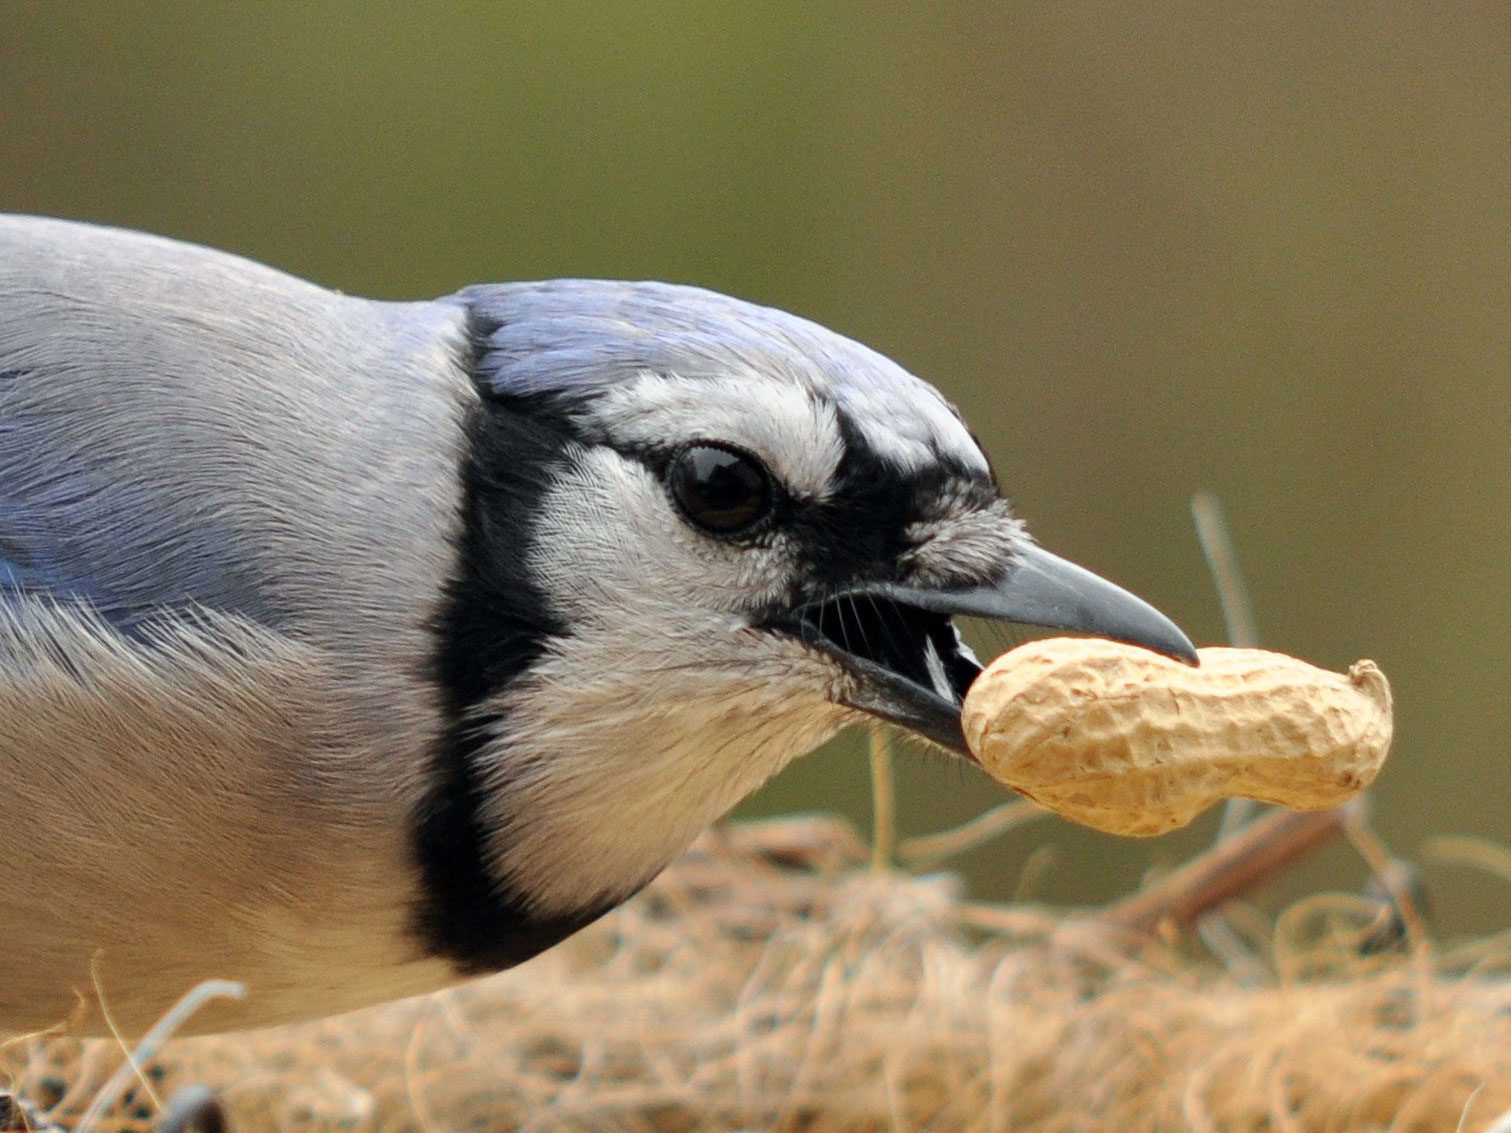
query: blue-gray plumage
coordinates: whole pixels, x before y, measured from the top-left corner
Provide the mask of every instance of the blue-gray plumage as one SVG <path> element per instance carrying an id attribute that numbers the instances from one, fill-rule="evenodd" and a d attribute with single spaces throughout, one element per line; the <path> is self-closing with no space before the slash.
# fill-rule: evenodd
<path id="1" fill-rule="evenodd" d="M 713 292 L 656 282 L 631 283 L 591 280 L 558 280 L 536 283 L 472 287 L 460 293 L 480 321 L 493 328 L 476 376 L 490 388 L 505 394 L 582 401 L 635 374 L 646 372 L 729 381 L 732 361 L 789 383 L 812 397 L 832 404 L 898 463 L 962 459 L 975 470 L 986 470 L 985 457 L 967 437 L 954 409 L 938 393 L 880 354 L 784 311 L 760 307 Z"/>
<path id="2" fill-rule="evenodd" d="M 427 303 L 387 303 L 343 296 L 226 254 L 118 230 L 19 216 L 0 219 L 0 817 L 14 833 L 0 879 L 0 1028 L 47 1027 L 92 996 L 91 956 L 118 1022 L 140 1028 L 199 978 L 240 978 L 252 996 L 201 1025 L 248 1026 L 349 1009 L 520 962 L 635 893 L 704 827 L 784 765 L 851 721 L 879 716 L 963 754 L 957 709 L 977 667 L 948 619 L 963 611 L 1105 633 L 1189 657 L 1186 638 L 1138 599 L 1036 548 L 1001 499 L 984 453 L 942 396 L 883 356 L 800 318 L 689 287 L 579 280 L 479 286 Z"/>

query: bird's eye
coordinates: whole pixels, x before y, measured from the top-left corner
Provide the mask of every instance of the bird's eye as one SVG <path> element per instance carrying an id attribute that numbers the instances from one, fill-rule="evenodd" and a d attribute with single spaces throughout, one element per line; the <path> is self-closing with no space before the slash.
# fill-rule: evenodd
<path id="1" fill-rule="evenodd" d="M 673 498 L 689 520 L 698 527 L 715 534 L 734 535 L 750 529 L 767 516 L 773 505 L 773 491 L 770 476 L 755 458 L 735 450 L 711 444 L 693 444 L 679 451 L 668 466 L 668 482 Z"/>

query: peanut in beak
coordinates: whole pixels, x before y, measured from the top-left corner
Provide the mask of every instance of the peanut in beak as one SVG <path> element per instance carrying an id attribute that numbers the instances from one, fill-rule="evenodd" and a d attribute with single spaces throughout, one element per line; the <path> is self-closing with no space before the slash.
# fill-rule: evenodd
<path id="1" fill-rule="evenodd" d="M 1392 737 L 1391 696 L 1387 680 L 1373 661 L 1358 661 L 1345 676 L 1323 670 L 1291 657 L 1258 649 L 1212 648 L 1201 649 L 1198 669 L 1141 648 L 1099 639 L 1054 638 L 1031 642 L 999 657 L 973 684 L 963 706 L 963 726 L 969 747 L 992 776 L 1067 818 L 1106 832 L 1146 837 L 1181 827 L 1218 799 L 1241 796 L 1310 811 L 1341 804 L 1365 788 L 1383 765 Z"/>

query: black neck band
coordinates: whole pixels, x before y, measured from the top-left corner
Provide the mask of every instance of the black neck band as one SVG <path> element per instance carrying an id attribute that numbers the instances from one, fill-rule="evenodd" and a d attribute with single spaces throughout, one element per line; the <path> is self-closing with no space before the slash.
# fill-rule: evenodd
<path id="1" fill-rule="evenodd" d="M 564 629 L 550 613 L 546 597 L 531 581 L 527 560 L 534 520 L 548 488 L 564 466 L 567 439 L 561 432 L 480 390 L 480 400 L 466 423 L 465 453 L 460 471 L 463 520 L 455 577 L 447 584 L 442 611 L 435 624 L 436 651 L 430 676 L 439 691 L 448 725 L 431 757 L 430 789 L 414 825 L 414 853 L 421 872 L 422 896 L 414 915 L 414 928 L 427 955 L 445 957 L 469 975 L 510 967 L 553 945 L 607 910 L 599 906 L 567 917 L 536 918 L 491 865 L 480 767 L 499 722 L 488 705 L 539 658 L 549 637 Z M 473 326 L 472 350 L 485 350 L 488 327 Z"/>

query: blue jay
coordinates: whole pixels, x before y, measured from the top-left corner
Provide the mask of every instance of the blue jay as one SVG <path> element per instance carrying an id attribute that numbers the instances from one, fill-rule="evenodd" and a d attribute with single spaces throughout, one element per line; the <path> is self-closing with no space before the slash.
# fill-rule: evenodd
<path id="1" fill-rule="evenodd" d="M 249 999 L 202 1016 L 203 1029 L 243 1028 L 344 1011 L 512 966 L 551 946 L 636 893 L 704 828 L 789 762 L 852 722 L 880 718 L 962 755 L 959 702 L 979 668 L 950 620 L 964 613 L 1107 635 L 1194 660 L 1181 630 L 1136 597 L 1037 547 L 1003 499 L 984 451 L 940 393 L 867 347 L 785 313 L 683 285 L 575 280 L 476 286 L 431 302 L 383 302 L 345 296 L 230 255 L 142 234 L 47 219 L 0 217 L 0 778 L 0 1029 L 102 1025 L 74 1009 L 98 988 L 121 1027 L 141 1030 L 190 985 L 210 976 L 244 981 Z"/>

